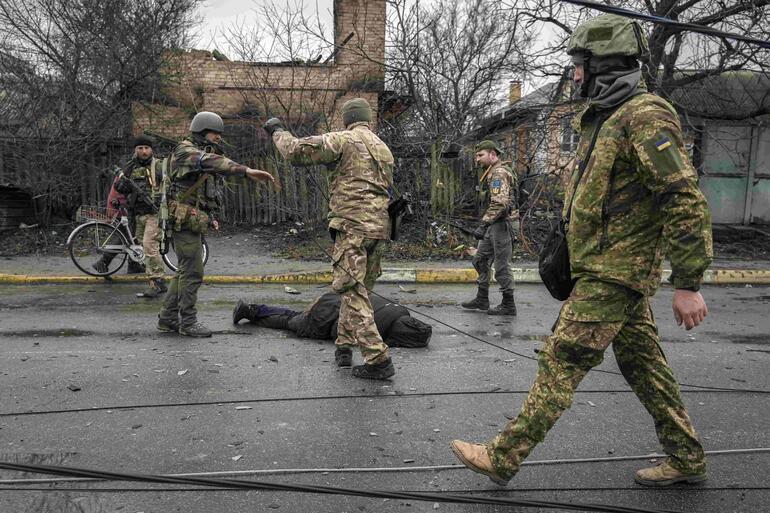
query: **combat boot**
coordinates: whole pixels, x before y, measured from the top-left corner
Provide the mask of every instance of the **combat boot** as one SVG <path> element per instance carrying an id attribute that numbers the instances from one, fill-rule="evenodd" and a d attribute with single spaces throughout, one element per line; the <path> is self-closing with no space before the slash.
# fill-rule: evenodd
<path id="1" fill-rule="evenodd" d="M 180 328 L 179 322 L 170 321 L 159 318 L 159 320 L 156 329 L 161 332 L 166 333 L 178 333 Z"/>
<path id="2" fill-rule="evenodd" d="M 179 334 L 186 336 L 197 338 L 207 338 L 212 336 L 212 331 L 200 322 L 197 322 L 193 324 L 186 326 L 180 325 L 179 330 Z"/>
<path id="3" fill-rule="evenodd" d="M 707 476 L 706 472 L 691 474 L 686 474 L 674 468 L 669 463 L 667 459 L 656 466 L 638 470 L 635 474 L 635 481 L 643 486 L 658 487 L 667 486 L 682 482 L 690 484 L 701 482 L 706 480 Z"/>
<path id="4" fill-rule="evenodd" d="M 352 366 L 352 361 L 353 357 L 351 349 L 346 347 L 337 347 L 335 350 L 335 361 L 338 367 L 348 368 Z"/>
<path id="5" fill-rule="evenodd" d="M 250 316 L 251 310 L 250 305 L 246 303 L 242 300 L 238 300 L 238 301 L 233 311 L 232 317 L 232 321 L 234 325 L 238 324 L 240 320 L 246 319 L 251 320 Z"/>
<path id="6" fill-rule="evenodd" d="M 503 298 L 501 304 L 487 311 L 488 315 L 506 315 L 515 316 L 517 313 L 514 298 L 513 292 L 507 292 L 503 294 Z"/>
<path id="7" fill-rule="evenodd" d="M 461 462 L 467 467 L 475 472 L 485 475 L 496 484 L 502 486 L 506 486 L 510 480 L 499 475 L 492 464 L 485 445 L 468 443 L 460 440 L 453 440 L 450 444 L 452 451 Z"/>
<path id="8" fill-rule="evenodd" d="M 353 367 L 352 372 L 353 376 L 364 379 L 383 380 L 388 379 L 395 374 L 395 369 L 390 358 L 376 364 L 367 364 L 355 366 Z"/>
<path id="9" fill-rule="evenodd" d="M 165 283 L 165 280 L 161 278 L 150 280 L 150 283 L 148 287 L 145 291 L 135 294 L 141 298 L 150 298 L 148 299 L 156 298 L 167 292 L 168 289 Z"/>
<path id="10" fill-rule="evenodd" d="M 92 264 L 92 268 L 101 274 L 107 273 L 109 269 L 108 266 L 107 262 L 104 261 L 104 259 L 100 259 Z"/>
<path id="11" fill-rule="evenodd" d="M 484 310 L 488 310 L 490 305 L 489 300 L 488 293 L 488 289 L 483 289 L 479 288 L 477 292 L 477 296 L 473 300 L 461 303 L 461 307 L 468 309 Z"/>
<path id="12" fill-rule="evenodd" d="M 127 270 L 127 274 L 142 274 L 146 272 L 145 266 L 138 262 L 132 261 L 134 260 L 129 260 Z"/>

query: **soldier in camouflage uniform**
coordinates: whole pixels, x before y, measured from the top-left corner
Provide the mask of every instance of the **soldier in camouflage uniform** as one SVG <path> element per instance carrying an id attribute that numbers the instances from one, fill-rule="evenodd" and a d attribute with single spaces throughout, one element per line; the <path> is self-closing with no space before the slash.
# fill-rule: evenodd
<path id="1" fill-rule="evenodd" d="M 540 351 L 537 375 L 518 416 L 487 444 L 472 444 L 457 440 L 451 442 L 454 453 L 468 468 L 486 475 L 499 484 L 506 484 L 518 471 L 525 458 L 571 404 L 575 389 L 589 370 L 602 362 L 605 350 L 612 345 L 620 371 L 654 420 L 657 435 L 668 457 L 657 466 L 637 471 L 635 480 L 647 486 L 663 486 L 679 482 L 692 483 L 706 480 L 706 458 L 680 395 L 679 387 L 662 351 L 649 300 L 661 281 L 661 266 L 665 250 L 672 265 L 673 309 L 677 322 L 688 330 L 699 324 L 707 314 L 707 306 L 698 290 L 704 273 L 713 258 L 709 210 L 684 147 L 679 119 L 674 109 L 663 99 L 646 91 L 637 60 L 647 54 L 647 43 L 637 22 L 614 15 L 602 15 L 586 22 L 574 30 L 568 47 L 575 63 L 575 83 L 591 101 L 574 123 L 582 138 L 577 151 L 577 166 L 568 189 L 565 211 L 573 198 L 567 236 L 574 289 L 562 308 L 553 333 Z"/>
<path id="2" fill-rule="evenodd" d="M 518 212 L 515 205 L 516 179 L 510 168 L 499 159 L 502 151 L 496 142 L 489 140 L 484 140 L 475 147 L 475 162 L 487 168 L 480 180 L 483 188 L 484 201 L 487 205 L 479 226 L 474 233 L 475 238 L 479 240 L 477 251 L 472 260 L 473 265 L 478 273 L 476 299 L 460 304 L 463 308 L 485 310 L 490 315 L 516 315 L 516 307 L 514 299 L 514 287 L 510 264 L 513 246 L 514 223 L 518 218 Z M 501 304 L 491 309 L 489 307 L 490 265 L 494 264 L 495 276 L 501 290 L 503 298 Z"/>
<path id="3" fill-rule="evenodd" d="M 337 163 L 332 179 L 329 218 L 329 227 L 335 239 L 333 258 L 334 264 L 332 289 L 341 295 L 341 301 L 335 357 L 338 367 L 352 366 L 352 347 L 358 346 L 365 361 L 364 365 L 354 366 L 352 372 L 355 377 L 371 379 L 387 379 L 396 372 L 374 320 L 372 307 L 368 295 L 381 271 L 380 262 L 385 242 L 390 236 L 390 224 L 388 208 L 394 160 L 389 148 L 370 129 L 369 124 L 372 120 L 372 111 L 365 99 L 358 98 L 347 101 L 342 107 L 342 115 L 346 130 L 298 139 L 292 136 L 277 118 L 268 119 L 265 127 L 282 156 L 292 164 L 303 165 Z"/>
<path id="4" fill-rule="evenodd" d="M 145 271 L 150 283 L 147 290 L 136 295 L 140 297 L 155 298 L 166 292 L 167 288 L 164 276 L 164 268 L 159 251 L 160 235 L 157 212 L 159 207 L 161 176 L 159 161 L 153 157 L 153 142 L 149 137 L 142 135 L 134 139 L 135 154 L 131 161 L 119 174 L 115 187 L 116 191 L 126 196 L 128 207 L 134 218 L 136 228 L 134 235 L 142 245 L 145 256 Z"/>
<path id="5" fill-rule="evenodd" d="M 178 271 L 172 280 L 162 308 L 159 314 L 158 330 L 162 332 L 178 332 L 183 335 L 194 337 L 209 337 L 213 334 L 207 327 L 197 321 L 197 292 L 203 280 L 202 235 L 207 232 L 209 225 L 218 230 L 218 222 L 211 217 L 212 212 L 218 209 L 219 203 L 215 180 L 217 175 L 246 176 L 255 181 L 273 181 L 272 175 L 237 163 L 221 155 L 219 147 L 224 129 L 224 124 L 220 116 L 211 112 L 200 112 L 193 118 L 190 128 L 191 135 L 177 145 L 169 159 L 170 188 L 167 192 L 169 199 L 169 215 L 173 230 L 172 238 L 178 261 Z"/>

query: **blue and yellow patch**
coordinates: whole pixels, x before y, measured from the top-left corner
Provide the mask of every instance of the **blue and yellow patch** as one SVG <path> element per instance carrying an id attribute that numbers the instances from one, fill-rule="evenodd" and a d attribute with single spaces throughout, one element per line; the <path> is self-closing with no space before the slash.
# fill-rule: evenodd
<path id="1" fill-rule="evenodd" d="M 496 194 L 500 192 L 501 188 L 502 182 L 500 179 L 496 179 L 491 182 L 491 192 Z"/>
<path id="2" fill-rule="evenodd" d="M 655 146 L 658 151 L 662 151 L 670 147 L 672 144 L 671 140 L 667 137 L 664 137 L 656 142 L 655 141 Z"/>

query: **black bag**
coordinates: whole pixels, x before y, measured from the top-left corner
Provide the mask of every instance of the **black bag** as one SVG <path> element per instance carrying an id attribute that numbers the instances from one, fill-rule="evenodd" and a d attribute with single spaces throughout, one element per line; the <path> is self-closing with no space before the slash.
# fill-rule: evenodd
<path id="1" fill-rule="evenodd" d="M 574 284 L 571 276 L 569 254 L 566 236 L 565 223 L 560 220 L 550 234 L 539 256 L 539 272 L 541 279 L 552 296 L 556 299 L 562 301 L 568 298 L 572 290 Z"/>

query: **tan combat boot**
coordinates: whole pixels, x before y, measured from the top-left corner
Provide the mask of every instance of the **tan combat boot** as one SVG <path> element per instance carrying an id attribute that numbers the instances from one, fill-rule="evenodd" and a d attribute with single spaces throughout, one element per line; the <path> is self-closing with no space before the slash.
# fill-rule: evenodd
<path id="1" fill-rule="evenodd" d="M 667 486 L 682 482 L 690 484 L 701 482 L 707 479 L 706 472 L 695 474 L 685 474 L 674 468 L 666 460 L 653 467 L 638 470 L 635 475 L 635 481 L 641 485 L 655 487 Z"/>
<path id="2" fill-rule="evenodd" d="M 502 486 L 506 486 L 510 480 L 499 476 L 494 468 L 488 455 L 486 446 L 481 444 L 474 444 L 458 440 L 453 440 L 450 445 L 452 450 L 458 459 L 466 466 L 470 469 L 478 473 L 486 475 L 492 481 L 496 484 Z"/>

